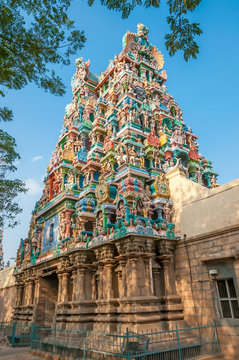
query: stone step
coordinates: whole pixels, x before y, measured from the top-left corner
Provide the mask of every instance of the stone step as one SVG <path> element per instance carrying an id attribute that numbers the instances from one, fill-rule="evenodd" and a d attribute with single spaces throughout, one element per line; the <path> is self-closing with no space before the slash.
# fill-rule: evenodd
<path id="1" fill-rule="evenodd" d="M 199 359 L 201 360 L 217 360 L 224 359 L 224 358 L 223 354 L 220 353 L 218 354 L 206 356 L 202 358 Z"/>

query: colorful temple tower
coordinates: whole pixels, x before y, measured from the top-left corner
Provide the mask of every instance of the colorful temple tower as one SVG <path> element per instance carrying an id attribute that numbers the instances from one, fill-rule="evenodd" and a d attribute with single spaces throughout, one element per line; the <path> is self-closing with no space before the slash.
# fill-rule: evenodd
<path id="1" fill-rule="evenodd" d="M 90 71 L 90 61 L 84 62 L 82 58 L 76 59 L 76 72 L 72 79 L 73 102 L 66 106 L 62 132 L 48 165 L 43 193 L 33 212 L 28 237 L 21 241 L 17 254 L 16 268 L 17 300 L 14 317 L 15 321 L 26 323 L 33 321 L 43 325 L 56 324 L 57 328 L 81 328 L 86 325 L 89 329 L 106 328 L 114 331 L 126 327 L 137 329 L 183 320 L 183 309 L 180 298 L 176 292 L 174 272 L 174 249 L 180 234 L 175 233 L 173 221 L 173 204 L 171 200 L 167 174 L 175 168 L 181 168 L 187 178 L 208 188 L 215 187 L 217 174 L 212 168 L 212 164 L 199 153 L 197 137 L 183 120 L 182 111 L 165 86 L 167 78 L 163 57 L 159 50 L 148 42 L 148 28 L 139 23 L 137 33 L 127 32 L 123 39 L 123 51 L 109 63 L 108 69 L 98 77 Z"/>

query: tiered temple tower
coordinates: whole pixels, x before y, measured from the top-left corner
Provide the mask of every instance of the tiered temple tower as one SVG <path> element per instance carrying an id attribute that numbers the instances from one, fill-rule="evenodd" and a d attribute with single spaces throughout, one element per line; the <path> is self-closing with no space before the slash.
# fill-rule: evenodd
<path id="1" fill-rule="evenodd" d="M 212 164 L 199 153 L 197 137 L 182 119 L 182 111 L 165 86 L 167 77 L 162 54 L 148 42 L 148 29 L 139 23 L 137 33 L 127 32 L 123 39 L 123 49 L 99 77 L 90 72 L 90 61 L 84 62 L 82 58 L 76 59 L 76 72 L 72 79 L 73 102 L 66 106 L 63 129 L 47 170 L 43 193 L 34 210 L 27 239 L 21 240 L 16 261 L 17 301 L 14 317 L 15 321 L 26 323 L 33 321 L 43 325 L 52 325 L 55 321 L 58 328 L 81 328 L 86 325 L 90 329 L 104 328 L 111 330 L 118 330 L 127 327 L 134 329 L 157 326 L 161 322 L 168 325 L 174 321 L 183 320 L 183 310 L 180 297 L 176 293 L 174 270 L 174 249 L 180 234 L 175 234 L 173 220 L 173 209 L 167 177 L 167 173 L 178 167 L 183 171 L 186 177 L 206 187 L 215 187 L 217 174 L 212 168 Z"/>

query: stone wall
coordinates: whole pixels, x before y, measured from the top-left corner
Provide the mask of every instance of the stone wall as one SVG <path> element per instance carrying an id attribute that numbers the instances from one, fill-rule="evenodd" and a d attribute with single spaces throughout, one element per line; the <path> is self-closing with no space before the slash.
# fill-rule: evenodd
<path id="1" fill-rule="evenodd" d="M 239 336 L 239 318 L 223 318 L 222 310 L 220 305 L 217 281 L 221 279 L 233 279 L 238 298 L 239 300 L 239 264 L 238 260 L 239 246 L 239 179 L 214 189 L 205 189 L 183 177 L 179 169 L 168 175 L 170 183 L 170 188 L 176 211 L 175 215 L 177 230 L 181 230 L 182 238 L 178 244 L 175 254 L 175 268 L 177 292 L 181 297 L 184 309 L 184 319 L 190 324 L 194 325 L 211 323 L 215 320 L 217 327 L 221 350 L 225 359 L 231 360 L 239 358 L 239 350 L 238 346 Z"/>
<path id="2" fill-rule="evenodd" d="M 0 321 L 6 322 L 10 321 L 13 314 L 13 309 L 15 305 L 16 293 L 16 288 L 14 287 L 15 281 L 14 277 L 13 276 L 14 266 L 12 267 L 3 269 L 0 273 Z"/>

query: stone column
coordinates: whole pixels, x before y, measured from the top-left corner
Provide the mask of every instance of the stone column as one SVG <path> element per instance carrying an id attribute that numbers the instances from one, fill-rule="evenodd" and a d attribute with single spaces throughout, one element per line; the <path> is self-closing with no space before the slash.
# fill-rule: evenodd
<path id="1" fill-rule="evenodd" d="M 162 292 L 160 280 L 160 268 L 158 267 L 159 268 L 154 268 L 153 271 L 154 290 L 154 294 L 155 296 L 159 297 L 163 295 Z"/>
<path id="2" fill-rule="evenodd" d="M 77 282 L 78 278 L 77 280 L 77 270 L 75 270 L 77 269 L 73 270 L 72 275 L 73 282 L 72 297 L 72 301 L 77 301 L 77 284 L 78 286 Z"/>
<path id="3" fill-rule="evenodd" d="M 64 190 L 64 187 L 65 183 L 64 185 L 65 177 L 66 173 L 67 175 L 67 169 L 66 168 L 62 168 L 62 176 L 61 187 L 61 191 Z"/>
<path id="4" fill-rule="evenodd" d="M 69 277 L 69 273 L 65 272 L 64 274 L 63 272 L 62 283 L 62 294 L 61 301 L 63 302 L 67 302 L 68 300 L 68 289 Z"/>
<path id="5" fill-rule="evenodd" d="M 173 294 L 172 289 L 170 278 L 169 270 L 169 266 L 171 258 L 171 255 L 163 255 L 159 257 L 163 266 L 163 271 L 164 283 L 164 287 L 165 295 L 171 295 Z"/>
<path id="6" fill-rule="evenodd" d="M 21 284 L 19 287 L 20 288 L 19 291 L 19 306 L 22 306 L 24 303 L 24 297 L 23 299 L 24 295 L 24 285 Z"/>
<path id="7" fill-rule="evenodd" d="M 96 139 L 97 143 L 100 143 L 100 134 L 98 132 L 96 135 L 96 136 L 97 141 Z"/>
<path id="8" fill-rule="evenodd" d="M 20 305 L 21 301 L 22 287 L 22 285 L 18 284 L 17 287 L 16 302 L 16 307 L 20 306 L 21 304 Z"/>
<path id="9" fill-rule="evenodd" d="M 62 284 L 63 274 L 59 273 L 57 274 L 58 276 L 58 301 L 57 299 L 58 303 L 62 302 Z"/>
<path id="10" fill-rule="evenodd" d="M 78 295 L 77 300 L 84 300 L 85 298 L 85 268 L 81 267 L 82 268 L 79 268 L 77 272 L 78 282 Z"/>
<path id="11" fill-rule="evenodd" d="M 92 300 L 95 300 L 96 298 L 96 277 L 95 272 L 96 271 L 92 270 L 91 275 L 91 282 L 92 292 L 91 290 L 92 296 Z"/>
<path id="12" fill-rule="evenodd" d="M 29 283 L 27 280 L 25 283 L 25 288 L 24 301 L 24 305 L 28 305 L 29 303 Z"/>
<path id="13" fill-rule="evenodd" d="M 150 258 L 146 257 L 145 259 L 144 257 L 145 269 L 145 281 L 146 295 L 152 295 L 151 283 L 150 274 L 150 264 L 151 266 Z"/>
<path id="14" fill-rule="evenodd" d="M 98 298 L 101 299 L 102 299 L 104 294 L 103 293 L 103 267 L 104 266 L 100 265 L 98 267 L 98 275 L 99 273 L 98 280 Z"/>
<path id="15" fill-rule="evenodd" d="M 128 262 L 128 266 L 130 266 L 130 273 L 131 273 L 129 285 L 127 289 L 127 296 L 133 297 L 138 296 L 138 284 L 137 267 L 137 258 L 130 258 Z"/>
<path id="16" fill-rule="evenodd" d="M 40 281 L 39 277 L 38 276 L 35 280 L 35 284 L 34 295 L 34 303 L 38 303 L 37 302 L 39 298 Z"/>
<path id="17" fill-rule="evenodd" d="M 27 305 L 32 305 L 33 303 L 33 280 L 30 280 L 28 284 L 28 292 L 27 301 Z"/>
<path id="18" fill-rule="evenodd" d="M 116 270 L 116 274 L 118 281 L 118 297 L 120 298 L 124 297 L 123 285 L 122 276 L 122 269 L 120 265 Z"/>
<path id="19" fill-rule="evenodd" d="M 122 269 L 122 276 L 121 274 L 122 278 L 122 297 L 126 297 L 127 291 L 126 273 L 126 260 L 121 260 L 120 263 L 120 265 Z"/>
<path id="20" fill-rule="evenodd" d="M 104 282 L 104 286 L 106 297 L 106 299 L 111 299 L 113 296 L 113 289 L 112 274 L 112 270 L 113 264 L 111 263 L 109 263 L 104 266 L 106 274 L 105 280 Z"/>

